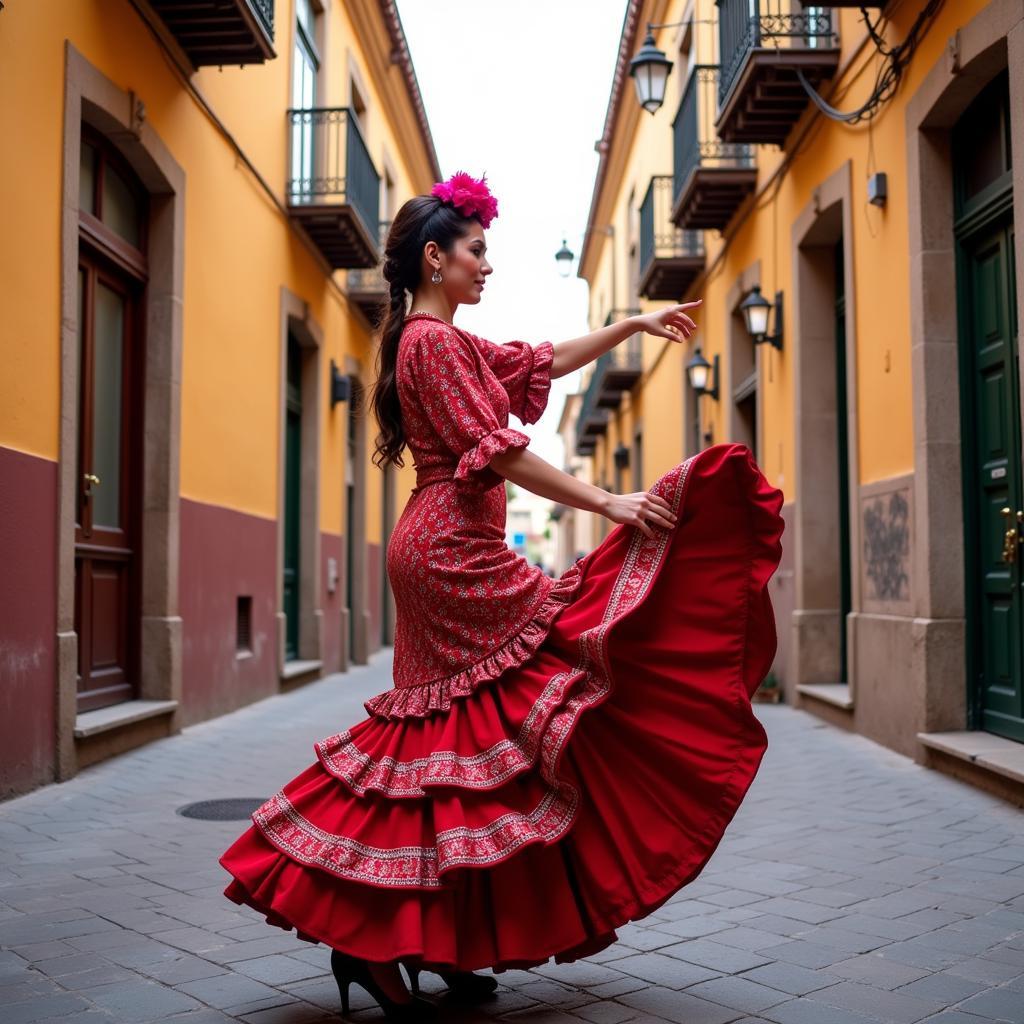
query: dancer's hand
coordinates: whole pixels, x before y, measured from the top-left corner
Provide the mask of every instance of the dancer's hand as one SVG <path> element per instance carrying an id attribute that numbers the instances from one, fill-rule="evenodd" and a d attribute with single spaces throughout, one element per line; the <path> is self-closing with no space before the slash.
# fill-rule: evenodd
<path id="1" fill-rule="evenodd" d="M 636 492 L 622 495 L 609 493 L 601 513 L 614 522 L 635 526 L 642 530 L 646 536 L 653 539 L 654 532 L 648 521 L 665 528 L 673 528 L 678 518 L 666 499 L 650 492 Z"/>
<path id="2" fill-rule="evenodd" d="M 696 324 L 684 311 L 701 306 L 702 300 L 699 299 L 691 302 L 669 306 L 658 312 L 641 314 L 631 318 L 637 329 L 653 336 L 666 338 L 678 342 L 689 339 L 696 331 Z"/>

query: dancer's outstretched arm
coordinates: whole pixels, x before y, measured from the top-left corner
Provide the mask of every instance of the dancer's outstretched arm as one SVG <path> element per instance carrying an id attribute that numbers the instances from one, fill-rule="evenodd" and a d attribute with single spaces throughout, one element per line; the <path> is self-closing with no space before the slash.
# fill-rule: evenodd
<path id="1" fill-rule="evenodd" d="M 649 537 L 653 538 L 654 532 L 648 522 L 669 529 L 675 524 L 676 517 L 666 499 L 649 491 L 618 495 L 578 479 L 548 463 L 526 448 L 513 448 L 492 457 L 489 465 L 498 473 L 535 494 L 583 510 L 597 512 L 616 522 L 637 526 Z"/>
<path id="2" fill-rule="evenodd" d="M 690 302 L 666 307 L 658 312 L 635 315 L 608 325 L 583 336 L 555 343 L 550 375 L 553 379 L 560 377 L 589 363 L 635 333 L 642 332 L 680 342 L 691 337 L 697 327 L 685 311 L 700 306 L 702 299 Z"/>

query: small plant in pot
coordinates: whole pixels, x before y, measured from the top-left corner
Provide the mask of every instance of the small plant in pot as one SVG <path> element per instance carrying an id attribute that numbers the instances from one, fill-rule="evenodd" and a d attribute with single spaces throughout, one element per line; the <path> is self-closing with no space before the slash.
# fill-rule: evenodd
<path id="1" fill-rule="evenodd" d="M 778 703 L 781 701 L 782 691 L 779 681 L 774 671 L 770 671 L 755 692 L 752 698 L 754 702 L 773 703 Z"/>

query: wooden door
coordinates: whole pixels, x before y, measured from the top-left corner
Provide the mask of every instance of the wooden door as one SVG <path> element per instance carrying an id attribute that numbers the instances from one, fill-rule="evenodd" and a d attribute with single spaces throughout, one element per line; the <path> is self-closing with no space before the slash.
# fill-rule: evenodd
<path id="1" fill-rule="evenodd" d="M 834 249 L 835 335 L 836 436 L 837 441 L 836 462 L 838 473 L 838 521 L 837 554 L 839 561 L 839 599 L 840 611 L 839 634 L 839 681 L 846 683 L 849 678 L 848 667 L 847 620 L 852 611 L 852 595 L 849 458 L 846 313 L 845 278 L 845 256 L 844 241 L 841 237 Z"/>
<path id="2" fill-rule="evenodd" d="M 79 405 L 75 547 L 75 627 L 78 637 L 78 711 L 91 710 L 136 697 L 139 607 L 138 599 L 139 529 L 141 391 L 138 293 L 133 281 L 83 253 L 78 273 L 79 347 Z"/>
<path id="3" fill-rule="evenodd" d="M 299 657 L 299 593 L 301 486 L 302 451 L 301 349 L 293 337 L 289 334 L 287 358 L 285 449 L 284 540 L 283 576 L 283 602 L 286 621 L 285 642 L 285 660 L 292 660 Z"/>
<path id="4" fill-rule="evenodd" d="M 981 728 L 1024 741 L 1024 598 L 1019 534 L 1024 528 L 1024 490 L 1021 477 L 1020 387 L 1013 249 L 1013 222 L 1006 217 L 973 237 L 964 247 L 963 301 L 966 306 L 966 360 L 974 429 L 965 435 L 967 473 L 966 501 L 976 530 L 967 555 L 974 581 L 977 628 L 972 635 L 977 671 L 977 701 Z"/>
<path id="5" fill-rule="evenodd" d="M 969 697 L 971 725 L 1024 742 L 1024 595 L 1022 589 L 1021 532 L 1024 528 L 1024 487 L 1022 483 L 1021 406 L 1014 233 L 1008 72 L 1003 72 L 987 85 L 958 122 L 953 134 L 959 330 L 962 415 L 961 428 L 964 503 Z"/>

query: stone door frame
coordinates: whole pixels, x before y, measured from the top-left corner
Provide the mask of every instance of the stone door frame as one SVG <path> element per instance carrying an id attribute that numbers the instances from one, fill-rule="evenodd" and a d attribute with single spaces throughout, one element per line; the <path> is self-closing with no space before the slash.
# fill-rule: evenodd
<path id="1" fill-rule="evenodd" d="M 57 515 L 57 768 L 58 780 L 72 776 L 79 766 L 75 742 L 78 640 L 74 627 L 74 540 L 79 409 L 77 268 L 79 255 L 79 189 L 81 128 L 84 121 L 117 147 L 150 194 L 146 258 L 150 274 L 145 294 L 143 337 L 145 351 L 141 537 L 141 599 L 139 700 L 181 702 L 182 624 L 179 614 L 179 544 L 182 326 L 185 193 L 186 174 L 149 123 L 140 97 L 119 87 L 66 40 L 62 164 L 61 252 L 60 403 Z M 180 708 L 168 707 L 168 729 L 179 728 Z"/>

